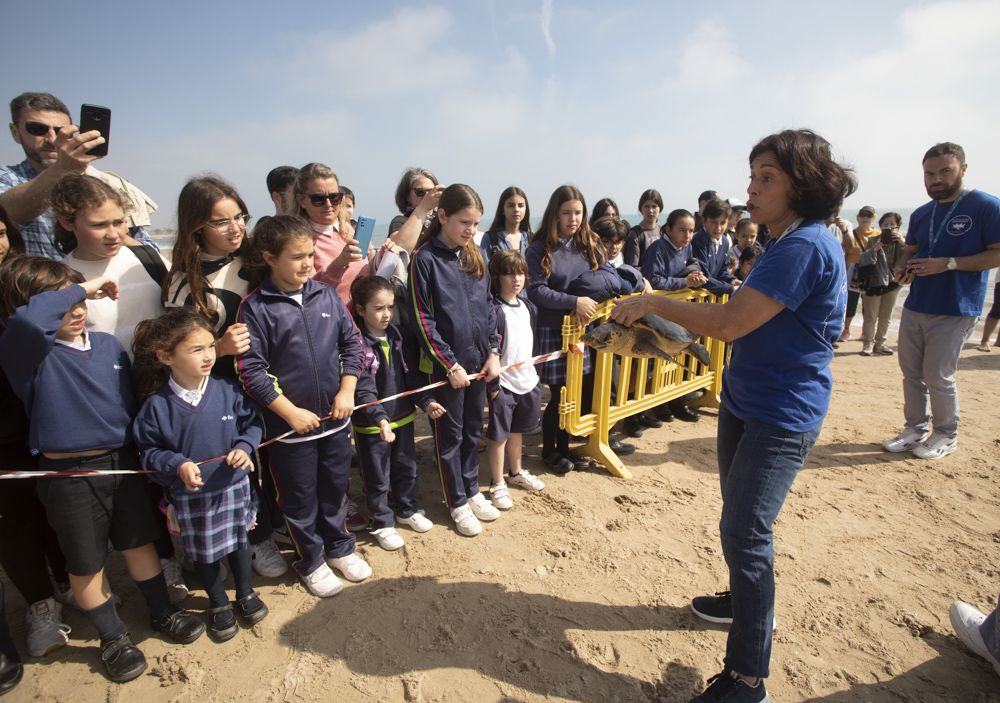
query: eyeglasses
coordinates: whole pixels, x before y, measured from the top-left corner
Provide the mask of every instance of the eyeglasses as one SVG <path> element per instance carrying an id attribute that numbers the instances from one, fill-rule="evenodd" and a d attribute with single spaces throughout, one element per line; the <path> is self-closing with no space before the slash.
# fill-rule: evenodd
<path id="1" fill-rule="evenodd" d="M 38 137 L 46 136 L 51 128 L 54 134 L 58 134 L 62 127 L 59 125 L 48 125 L 44 123 L 32 121 L 29 121 L 24 124 L 25 129 L 30 135 Z"/>
<path id="2" fill-rule="evenodd" d="M 340 192 L 332 192 L 324 194 L 320 193 L 312 194 L 308 194 L 308 197 L 312 205 L 316 207 L 322 207 L 328 199 L 331 206 L 336 207 L 341 203 L 344 197 L 344 194 Z"/>
<path id="3" fill-rule="evenodd" d="M 220 219 L 207 222 L 206 226 L 218 231 L 225 231 L 233 229 L 245 229 L 251 219 L 250 215 L 246 213 L 240 213 L 232 218 L 226 219 Z"/>

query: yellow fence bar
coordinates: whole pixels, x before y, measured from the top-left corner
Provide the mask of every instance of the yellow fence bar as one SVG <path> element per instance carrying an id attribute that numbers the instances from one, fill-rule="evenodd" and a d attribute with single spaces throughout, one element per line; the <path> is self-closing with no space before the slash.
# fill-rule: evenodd
<path id="1" fill-rule="evenodd" d="M 722 371 L 727 359 L 728 349 L 726 344 L 713 338 L 702 337 L 698 340 L 709 350 L 710 362 L 707 367 L 687 352 L 678 356 L 676 363 L 627 357 L 596 350 L 593 393 L 590 412 L 583 414 L 583 353 L 576 353 L 583 348 L 580 338 L 586 330 L 567 315 L 562 325 L 563 351 L 567 353 L 567 380 L 559 399 L 560 427 L 571 434 L 587 438 L 587 443 L 579 452 L 605 466 L 615 477 L 630 478 L 631 473 L 609 446 L 609 432 L 614 425 L 623 419 L 704 388 L 705 394 L 692 405 L 719 407 L 721 391 Z M 709 304 L 724 303 L 728 296 L 716 296 L 704 290 L 686 290 L 654 293 L 676 299 Z M 606 321 L 617 299 L 604 302 L 596 311 L 592 324 L 600 324 Z M 617 374 L 617 397 L 612 405 L 612 387 Z"/>

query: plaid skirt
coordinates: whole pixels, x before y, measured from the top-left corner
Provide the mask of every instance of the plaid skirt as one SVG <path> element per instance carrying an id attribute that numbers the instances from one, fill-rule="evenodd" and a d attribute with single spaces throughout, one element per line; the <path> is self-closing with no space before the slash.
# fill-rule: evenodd
<path id="1" fill-rule="evenodd" d="M 257 508 L 256 501 L 249 485 L 249 478 L 245 477 L 242 481 L 230 485 L 222 490 L 209 493 L 196 492 L 177 495 L 171 492 L 168 497 L 180 529 L 180 538 L 185 554 L 195 562 L 212 563 L 237 550 L 249 548 L 248 533 L 256 520 Z"/>
<path id="2" fill-rule="evenodd" d="M 548 353 L 562 349 L 562 334 L 561 327 L 552 328 L 536 327 L 534 343 L 537 355 Z M 539 377 L 541 382 L 550 385 L 564 385 L 566 381 L 566 355 L 560 358 L 540 364 L 538 370 Z M 583 374 L 591 373 L 593 362 L 593 354 L 590 348 L 584 347 L 584 355 Z"/>

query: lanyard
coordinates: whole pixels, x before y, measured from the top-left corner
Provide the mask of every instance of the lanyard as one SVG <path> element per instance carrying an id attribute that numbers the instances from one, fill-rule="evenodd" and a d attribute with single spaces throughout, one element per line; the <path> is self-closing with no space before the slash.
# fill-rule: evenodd
<path id="1" fill-rule="evenodd" d="M 930 218 L 929 229 L 929 243 L 927 256 L 931 257 L 936 244 L 947 222 L 950 220 L 953 213 L 967 191 L 963 188 L 958 198 L 954 201 L 936 230 L 934 225 L 937 207 L 937 201 L 934 201 Z"/>

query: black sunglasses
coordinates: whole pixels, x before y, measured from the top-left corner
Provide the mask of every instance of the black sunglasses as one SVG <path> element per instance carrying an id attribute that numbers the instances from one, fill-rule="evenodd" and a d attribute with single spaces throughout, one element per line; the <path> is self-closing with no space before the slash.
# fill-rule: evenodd
<path id="1" fill-rule="evenodd" d="M 419 197 L 424 197 L 429 191 L 433 189 L 413 187 L 413 193 Z"/>
<path id="2" fill-rule="evenodd" d="M 47 135 L 51 128 L 55 134 L 58 134 L 62 127 L 58 125 L 48 125 L 44 123 L 32 121 L 27 121 L 24 126 L 26 131 L 33 136 L 39 137 Z"/>
<path id="3" fill-rule="evenodd" d="M 329 200 L 330 204 L 335 207 L 341 203 L 344 197 L 344 194 L 340 192 L 333 192 L 324 194 L 320 193 L 314 194 L 308 194 L 308 198 L 313 206 L 320 207 L 324 205 L 327 200 Z"/>

